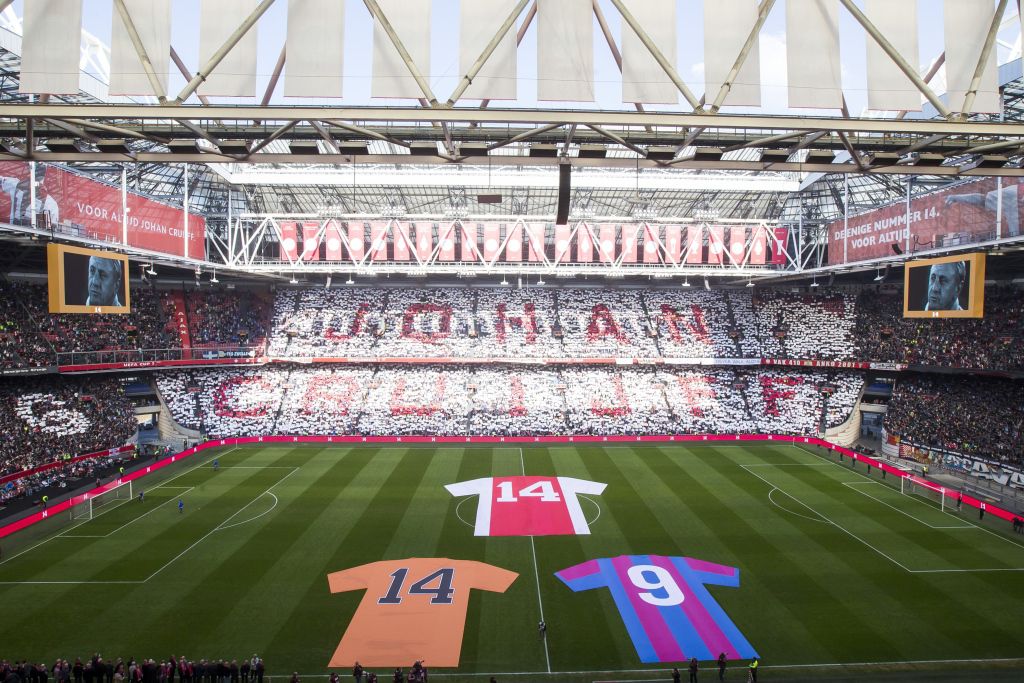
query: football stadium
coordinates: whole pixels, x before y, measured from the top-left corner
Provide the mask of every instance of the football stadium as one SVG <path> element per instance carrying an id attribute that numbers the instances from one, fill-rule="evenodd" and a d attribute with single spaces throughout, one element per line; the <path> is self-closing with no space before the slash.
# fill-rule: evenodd
<path id="1" fill-rule="evenodd" d="M 873 681 L 891 683 L 1024 680 L 1024 75 L 1020 1 L 987 0 L 0 0 L 0 683 L 528 683 L 653 683 L 657 681 Z"/>

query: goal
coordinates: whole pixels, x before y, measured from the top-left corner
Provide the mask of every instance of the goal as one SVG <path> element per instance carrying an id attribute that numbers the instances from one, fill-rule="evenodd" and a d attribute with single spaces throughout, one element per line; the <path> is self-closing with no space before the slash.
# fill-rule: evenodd
<path id="1" fill-rule="evenodd" d="M 938 506 L 942 511 L 946 511 L 949 504 L 947 501 L 947 489 L 940 485 L 913 475 L 909 475 L 901 479 L 901 493 L 908 495 L 915 495 L 920 496 L 930 501 Z"/>
<path id="2" fill-rule="evenodd" d="M 119 484 L 113 488 L 91 497 L 71 508 L 71 515 L 73 520 L 87 520 L 92 519 L 102 512 L 104 508 L 108 508 L 116 502 L 129 500 L 133 497 L 131 481 Z"/>

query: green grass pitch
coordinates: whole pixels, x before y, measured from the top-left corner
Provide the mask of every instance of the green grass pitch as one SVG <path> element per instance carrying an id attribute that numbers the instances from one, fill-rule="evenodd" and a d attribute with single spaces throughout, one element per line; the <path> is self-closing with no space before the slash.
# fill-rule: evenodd
<path id="1" fill-rule="evenodd" d="M 146 483 L 146 501 L 127 500 L 104 506 L 92 521 L 48 520 L 47 526 L 4 541 L 0 563 L 0 658 L 51 662 L 58 656 L 152 657 L 239 658 L 259 653 L 276 679 L 297 671 L 308 677 L 325 675 L 327 664 L 362 596 L 362 591 L 330 594 L 327 573 L 383 559 L 442 557 L 478 560 L 520 573 L 507 593 L 472 592 L 459 670 L 432 670 L 445 681 L 524 681 L 667 680 L 666 665 L 641 665 L 608 590 L 572 593 L 553 573 L 589 559 L 627 554 L 684 555 L 740 568 L 740 588 L 708 587 L 714 597 L 762 656 L 762 680 L 824 679 L 935 680 L 951 673 L 963 680 L 1022 680 L 1024 666 L 1024 539 L 970 511 L 940 511 L 933 501 L 902 494 L 871 472 L 790 445 L 684 446 L 663 444 L 607 447 L 247 447 L 220 450 L 220 471 L 213 471 L 209 451 Z M 474 538 L 475 499 L 455 500 L 443 485 L 486 476 L 526 474 L 571 476 L 608 483 L 604 494 L 581 502 L 591 522 L 591 536 Z M 548 624 L 547 648 L 535 631 L 542 608 Z M 747 680 L 739 662 L 731 664 L 728 680 Z"/>

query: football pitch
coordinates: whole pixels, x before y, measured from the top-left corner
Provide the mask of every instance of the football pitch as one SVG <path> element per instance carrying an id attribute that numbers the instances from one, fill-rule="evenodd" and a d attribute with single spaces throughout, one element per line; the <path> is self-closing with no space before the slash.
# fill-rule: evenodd
<path id="1" fill-rule="evenodd" d="M 133 485 L 145 488 L 145 500 L 125 499 L 100 506 L 91 520 L 54 519 L 4 541 L 0 563 L 0 658 L 48 662 L 100 652 L 108 660 L 118 657 L 264 658 L 272 678 L 324 676 L 343 636 L 367 647 L 404 637 L 402 628 L 372 613 L 406 600 L 408 625 L 435 618 L 439 633 L 451 628 L 452 603 L 468 604 L 456 668 L 438 667 L 430 650 L 419 653 L 435 678 L 452 681 L 662 681 L 674 663 L 652 660 L 677 646 L 689 656 L 694 642 L 745 644 L 761 655 L 761 680 L 997 680 L 1022 680 L 1024 664 L 1024 539 L 999 520 L 979 520 L 977 510 L 940 510 L 934 501 L 900 492 L 893 482 L 835 455 L 788 445 L 663 445 L 484 447 L 375 447 L 260 446 L 209 450 Z M 421 573 L 389 561 L 384 576 L 332 587 L 327 575 L 373 563 L 411 558 L 449 558 L 518 574 L 509 586 L 467 584 L 460 568 Z M 574 495 L 586 534 L 497 535 L 506 501 L 534 511 Z M 495 477 L 494 495 L 452 495 L 446 485 Z M 622 585 L 594 571 L 605 557 L 624 568 Z M 746 660 L 730 661 L 726 680 L 746 681 Z M 601 492 L 571 493 L 572 479 L 607 485 Z M 490 506 L 490 536 L 476 517 L 484 499 Z M 368 666 L 388 681 L 393 666 Z M 505 477 L 548 478 L 531 484 Z M 671 569 L 689 563 L 696 575 Z M 542 617 L 548 626 L 545 638 L 537 630 Z M 718 678 L 707 669 L 700 680 Z"/>

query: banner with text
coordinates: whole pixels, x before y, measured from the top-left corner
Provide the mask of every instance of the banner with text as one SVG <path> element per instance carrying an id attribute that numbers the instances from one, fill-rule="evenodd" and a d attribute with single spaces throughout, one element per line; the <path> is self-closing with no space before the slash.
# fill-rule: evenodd
<path id="1" fill-rule="evenodd" d="M 54 228 L 62 232 L 112 243 L 123 243 L 122 192 L 120 188 L 81 176 L 57 167 L 40 164 L 36 166 L 36 185 L 33 199 L 30 183 L 30 165 L 26 162 L 0 162 L 0 221 L 23 225 L 29 224 L 34 211 L 37 227 Z M 205 218 L 189 213 L 187 229 L 187 252 L 185 214 L 182 209 L 127 192 L 127 246 L 203 260 L 205 256 Z"/>
<path id="2" fill-rule="evenodd" d="M 829 264 L 853 262 L 890 256 L 896 253 L 893 244 L 902 252 L 968 245 L 996 238 L 997 231 L 997 215 L 1001 213 L 1000 237 L 1021 236 L 1020 209 L 1021 196 L 1017 179 L 986 178 L 912 199 L 908 209 L 905 201 L 829 223 Z"/>

